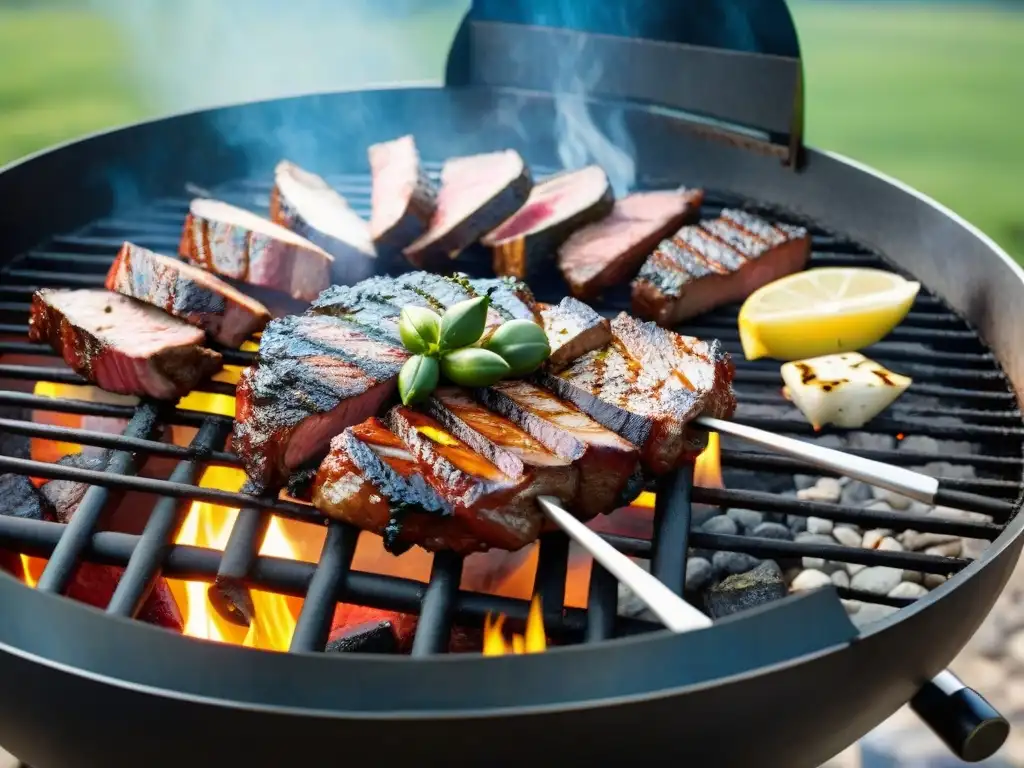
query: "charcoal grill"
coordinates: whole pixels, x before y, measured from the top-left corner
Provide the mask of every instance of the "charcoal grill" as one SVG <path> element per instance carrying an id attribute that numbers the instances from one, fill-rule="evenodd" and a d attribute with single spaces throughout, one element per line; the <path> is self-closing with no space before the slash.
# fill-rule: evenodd
<path id="1" fill-rule="evenodd" d="M 818 766 L 912 698 L 965 756 L 982 755 L 1001 734 L 963 729 L 955 703 L 982 704 L 929 683 L 960 650 L 990 609 L 1019 557 L 1023 424 L 1016 400 L 1024 387 L 1024 273 L 987 237 L 935 202 L 855 162 L 802 146 L 802 73 L 791 21 L 781 2 L 768 17 L 774 31 L 737 50 L 675 42 L 607 19 L 566 19 L 540 3 L 476 3 L 455 37 L 444 88 L 397 88 L 306 96 L 190 113 L 104 133 L 30 157 L 1 172 L 0 405 L 17 410 L 0 431 L 113 449 L 105 473 L 1 456 L 0 471 L 82 481 L 92 486 L 69 525 L 0 516 L 0 547 L 50 559 L 36 590 L 0 576 L 0 743 L 37 768 L 72 765 L 266 765 L 355 749 L 381 749 L 386 758 L 517 764 L 550 753 L 603 762 L 642 759 L 708 765 Z M 608 62 L 586 98 L 598 126 L 621 120 L 634 140 L 638 187 L 701 186 L 711 190 L 705 212 L 740 204 L 812 228 L 815 265 L 873 265 L 909 273 L 926 285 L 905 322 L 869 354 L 915 379 L 909 395 L 870 425 L 870 432 L 973 442 L 982 449 L 953 460 L 976 468 L 979 477 L 946 485 L 1004 501 L 994 523 L 948 521 L 807 501 L 776 493 L 801 466 L 789 459 L 735 447 L 723 451 L 723 465 L 757 479 L 752 487 L 694 488 L 690 471 L 679 472 L 660 487 L 652 541 L 609 536 L 624 553 L 652 560 L 652 571 L 681 593 L 687 546 L 780 558 L 807 556 L 950 575 L 946 583 L 914 603 L 841 591 L 841 595 L 903 606 L 898 612 L 858 634 L 831 589 L 790 598 L 681 637 L 615 614 L 616 586 L 605 571 L 594 569 L 587 610 L 562 608 L 569 542 L 559 533 L 542 538 L 535 589 L 543 598 L 547 631 L 570 645 L 537 655 L 485 659 L 442 653 L 452 622 L 478 625 L 489 610 L 524 619 L 527 602 L 461 591 L 459 559 L 439 554 L 428 585 L 349 569 L 358 532 L 332 522 L 318 565 L 257 555 L 271 513 L 322 524 L 304 505 L 196 486 L 204 464 L 239 464 L 223 447 L 231 419 L 144 402 L 134 407 L 32 395 L 34 382 L 81 383 L 57 361 L 10 362 L 11 356 L 52 354 L 25 339 L 29 296 L 39 286 L 98 286 L 122 240 L 173 253 L 190 194 L 196 185 L 229 202 L 265 210 L 272 165 L 283 156 L 323 173 L 365 214 L 370 186 L 362 148 L 410 130 L 429 160 L 510 146 L 519 150 L 539 175 L 560 167 L 552 127 L 557 102 L 550 83 L 563 51 L 574 50 L 579 69 Z M 245 617 L 247 587 L 305 597 L 289 655 L 198 642 L 130 620 L 160 574 L 215 583 L 219 609 Z M 688 532 L 692 503 L 809 515 L 867 526 L 949 533 L 993 542 L 978 561 Z M 334 604 L 337 600 L 421 614 L 411 657 L 322 653 Z M 224 552 L 169 544 L 187 503 L 198 499 L 242 508 Z M 78 561 L 128 566 L 106 614 L 60 597 Z M 747 363 L 738 354 L 736 387 L 741 403 L 783 406 L 775 364 Z M 116 489 L 145 492 L 155 503 L 138 511 L 142 534 L 97 530 L 98 521 Z M 129 419 L 121 436 L 63 428 L 30 421 L 31 409 Z M 691 322 L 686 332 L 717 337 L 738 353 L 735 306 Z M 857 455 L 910 466 L 950 457 L 902 450 L 858 450 Z M 801 422 L 739 411 L 739 421 L 783 433 L 811 436 Z M 155 439 L 160 422 L 199 427 L 192 445 L 180 448 Z M 178 462 L 168 480 L 137 476 L 138 457 L 149 454 Z M 625 307 L 624 294 L 610 293 L 599 306 L 608 314 Z M 225 362 L 245 365 L 251 355 L 228 351 Z M 545 299 L 562 290 L 555 283 L 535 286 Z M 216 382 L 203 390 L 231 393 Z"/>

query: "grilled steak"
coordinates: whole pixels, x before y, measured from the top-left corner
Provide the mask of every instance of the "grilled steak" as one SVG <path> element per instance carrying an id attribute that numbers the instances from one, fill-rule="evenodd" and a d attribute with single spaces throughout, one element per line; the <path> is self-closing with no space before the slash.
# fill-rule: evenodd
<path id="1" fill-rule="evenodd" d="M 490 298 L 492 307 L 506 320 L 517 319 L 530 319 L 540 323 L 540 308 L 529 287 L 524 283 L 511 278 L 492 278 L 490 279 L 471 279 L 469 283 L 477 295 L 487 294 Z"/>
<path id="2" fill-rule="evenodd" d="M 281 291 L 299 300 L 311 301 L 330 284 L 333 257 L 321 248 L 288 229 L 248 211 L 216 200 L 198 199 L 192 201 L 184 226 L 178 253 L 198 266 L 221 276 Z"/>
<path id="3" fill-rule="evenodd" d="M 733 370 L 728 357 L 715 342 L 711 344 L 663 330 L 650 323 L 640 323 L 623 312 L 611 322 L 612 343 L 604 349 L 588 353 L 557 374 L 540 373 L 542 383 L 602 424 L 641 448 L 641 458 L 646 470 L 658 474 L 670 471 L 703 450 L 701 433 L 691 433 L 686 424 L 697 415 L 705 414 L 727 418 L 736 407 L 731 385 Z"/>
<path id="4" fill-rule="evenodd" d="M 180 398 L 221 367 L 222 359 L 220 354 L 200 346 L 204 340 L 204 333 L 156 308 L 121 295 L 102 290 L 67 290 L 41 289 L 33 295 L 28 336 L 34 341 L 44 341 L 50 344 L 73 370 L 103 389 L 116 393 L 174 400 Z"/>
<path id="5" fill-rule="evenodd" d="M 270 198 L 270 217 L 272 221 L 288 229 L 332 255 L 331 279 L 337 283 L 351 284 L 374 274 L 377 254 L 371 238 L 369 226 L 348 204 L 343 197 L 322 178 L 288 161 L 281 161 L 275 169 L 275 181 Z"/>
<path id="6" fill-rule="evenodd" d="M 632 278 L 660 241 L 677 230 L 688 221 L 696 219 L 703 197 L 703 190 L 684 190 L 634 193 L 616 202 L 610 214 L 602 220 L 578 230 L 559 248 L 558 259 L 559 267 L 574 296 L 585 300 L 594 298 L 604 290 Z"/>
<path id="7" fill-rule="evenodd" d="M 413 136 L 407 135 L 392 141 L 372 145 L 368 151 L 372 177 L 372 201 L 370 231 L 378 252 L 383 256 L 397 254 L 426 232 L 436 209 L 436 189 L 421 167 L 420 160 Z"/>
<path id="8" fill-rule="evenodd" d="M 526 381 L 505 381 L 485 389 L 476 390 L 475 394 L 488 408 L 510 420 L 557 455 L 574 463 L 579 472 L 580 493 L 569 509 L 583 519 L 610 512 L 618 505 L 638 464 L 638 451 L 635 446 L 599 424 L 573 406 L 561 401 L 548 391 Z"/>
<path id="9" fill-rule="evenodd" d="M 549 342 L 551 353 L 547 361 L 548 369 L 554 371 L 560 370 L 577 358 L 591 351 L 604 348 L 611 340 L 609 321 L 601 316 L 589 306 L 570 297 L 566 297 L 556 306 L 546 308 L 541 311 L 542 323 Z"/>
<path id="10" fill-rule="evenodd" d="M 250 479 L 260 488 L 276 487 L 286 482 L 291 471 L 324 454 L 334 435 L 376 413 L 395 390 L 397 374 L 409 354 L 386 334 L 341 318 L 305 315 L 290 316 L 272 321 L 262 335 L 256 364 L 243 372 L 236 393 L 236 420 L 234 443 Z"/>
<path id="11" fill-rule="evenodd" d="M 643 266 L 632 286 L 632 305 L 634 313 L 663 325 L 670 326 L 725 304 L 741 301 L 763 285 L 804 268 L 810 253 L 810 238 L 806 230 L 781 224 L 772 224 L 750 213 L 726 209 L 719 218 L 681 229 L 673 238 L 663 241 Z"/>
<path id="12" fill-rule="evenodd" d="M 155 306 L 205 331 L 216 342 L 235 349 L 265 326 L 272 319 L 266 307 L 208 272 L 126 242 L 122 247 L 107 276 L 106 288 Z"/>
<path id="13" fill-rule="evenodd" d="M 513 150 L 449 159 L 443 167 L 435 212 L 425 233 L 403 250 L 404 254 L 413 265 L 421 268 L 446 269 L 458 254 L 518 210 L 524 203 L 532 186 L 529 172 L 521 156 Z"/>
<path id="14" fill-rule="evenodd" d="M 603 219 L 612 209 L 614 201 L 610 183 L 606 174 L 599 166 L 589 166 L 579 170 L 560 173 L 534 186 L 525 204 L 513 215 L 481 240 L 481 244 L 493 250 L 493 271 L 499 275 L 507 275 L 524 279 L 554 256 L 555 252 L 572 233 L 584 226 Z"/>

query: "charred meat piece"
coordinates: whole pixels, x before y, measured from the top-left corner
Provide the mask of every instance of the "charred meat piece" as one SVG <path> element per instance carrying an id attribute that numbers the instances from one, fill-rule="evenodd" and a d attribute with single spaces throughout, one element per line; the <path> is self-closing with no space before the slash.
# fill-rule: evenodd
<path id="1" fill-rule="evenodd" d="M 511 478 L 531 477 L 534 483 L 534 492 L 538 495 L 553 495 L 568 504 L 573 504 L 579 491 L 578 473 L 571 459 L 556 454 L 535 438 L 508 419 L 483 407 L 464 390 L 452 386 L 437 389 L 428 404 L 428 412 L 450 433 Z"/>
<path id="2" fill-rule="evenodd" d="M 407 135 L 392 141 L 372 145 L 368 151 L 372 177 L 372 189 L 370 231 L 378 252 L 383 256 L 397 254 L 425 233 L 435 213 L 437 192 L 433 184 L 421 167 L 420 160 L 413 136 Z"/>
<path id="3" fill-rule="evenodd" d="M 683 190 L 634 193 L 616 202 L 610 214 L 604 219 L 576 231 L 559 249 L 558 262 L 561 271 L 574 296 L 585 300 L 594 298 L 604 290 L 632 278 L 661 240 L 675 232 L 685 223 L 696 219 L 703 199 L 703 190 Z"/>
<path id="4" fill-rule="evenodd" d="M 40 494 L 54 510 L 57 521 L 66 524 L 71 520 L 89 486 L 90 485 L 72 480 L 56 479 L 47 482 L 39 488 Z M 58 465 L 94 471 L 105 471 L 109 460 L 109 450 L 96 455 L 81 453 L 70 454 L 63 457 L 57 462 Z M 111 494 L 116 498 L 120 498 L 122 494 L 115 490 Z M 117 503 L 110 503 L 110 508 L 116 507 Z"/>
<path id="5" fill-rule="evenodd" d="M 41 289 L 33 295 L 29 328 L 29 339 L 48 342 L 73 370 L 105 390 L 121 394 L 147 396 L 159 399 L 176 400 L 191 391 L 195 386 L 221 368 L 222 355 L 201 346 L 206 337 L 203 331 L 171 316 L 156 308 L 121 295 L 103 290 L 69 290 Z"/>
<path id="6" fill-rule="evenodd" d="M 600 315 L 589 306 L 571 297 L 566 297 L 556 306 L 545 308 L 541 313 L 542 323 L 549 342 L 551 353 L 547 361 L 548 369 L 554 371 L 560 370 L 577 358 L 588 352 L 604 348 L 611 340 L 610 324 L 608 320 Z"/>
<path id="7" fill-rule="evenodd" d="M 374 274 L 377 255 L 371 237 L 368 223 L 351 208 L 343 197 L 322 178 L 288 161 L 282 161 L 275 167 L 275 181 L 270 198 L 270 217 L 273 222 L 288 229 L 332 255 L 331 276 L 336 283 L 351 284 Z"/>
<path id="8" fill-rule="evenodd" d="M 456 519 L 462 522 L 477 540 L 477 549 L 484 550 L 493 547 L 514 551 L 535 540 L 541 528 L 542 514 L 535 503 L 536 481 L 528 476 L 511 478 L 445 429 L 440 423 L 426 415 L 403 406 L 396 406 L 387 415 L 386 424 L 406 444 L 421 466 L 426 468 L 425 477 L 436 493 L 451 505 Z"/>
<path id="9" fill-rule="evenodd" d="M 759 288 L 781 277 L 804 269 L 810 253 L 810 237 L 805 229 L 781 224 L 772 224 L 750 213 L 726 209 L 718 219 L 682 228 L 675 236 L 662 242 L 641 269 L 632 286 L 632 307 L 635 314 L 668 327 L 725 304 L 741 301 Z"/>
<path id="10" fill-rule="evenodd" d="M 184 226 L 178 253 L 194 264 L 221 276 L 280 291 L 302 301 L 311 301 L 330 285 L 334 258 L 323 249 L 288 229 L 251 212 L 216 200 L 198 199 L 192 201 Z"/>
<path id="11" fill-rule="evenodd" d="M 604 349 L 588 353 L 558 374 L 541 373 L 542 383 L 608 428 L 640 447 L 642 464 L 649 472 L 659 474 L 670 471 L 696 455 L 703 447 L 702 433 L 692 433 L 687 425 L 696 416 L 705 414 L 728 418 L 736 406 L 731 387 L 733 370 L 729 359 L 716 342 L 711 344 L 663 330 L 651 323 L 641 323 L 623 313 L 612 321 L 612 343 Z"/>
<path id="12" fill-rule="evenodd" d="M 580 493 L 569 509 L 583 519 L 610 512 L 619 504 L 628 481 L 638 467 L 638 451 L 636 447 L 610 430 L 604 427 L 573 406 L 563 402 L 547 390 L 525 381 L 505 381 L 488 388 L 475 391 L 475 395 L 491 410 L 507 418 L 563 459 L 574 462 L 579 472 Z"/>
<path id="13" fill-rule="evenodd" d="M 215 341 L 228 347 L 237 348 L 254 333 L 262 330 L 272 317 L 266 307 L 208 272 L 126 242 L 122 247 L 106 278 L 107 289 L 155 306 L 193 326 L 203 329 Z"/>
<path id="14" fill-rule="evenodd" d="M 449 159 L 443 167 L 435 212 L 425 233 L 403 250 L 405 256 L 417 268 L 446 269 L 459 253 L 513 214 L 524 204 L 532 186 L 532 181 L 527 167 L 521 156 L 513 150 Z"/>
<path id="15" fill-rule="evenodd" d="M 477 295 L 488 295 L 492 306 L 505 320 L 520 319 L 529 319 L 540 323 L 540 307 L 529 287 L 524 283 L 513 278 L 504 277 L 500 278 L 472 279 L 468 281 Z"/>
<path id="16" fill-rule="evenodd" d="M 409 354 L 385 335 L 341 318 L 306 315 L 290 316 L 272 321 L 262 335 L 256 364 L 243 372 L 236 394 L 236 420 L 234 443 L 250 479 L 260 488 L 276 487 L 286 482 L 292 471 L 323 455 L 334 435 L 376 413 L 395 390 L 397 374 Z"/>
<path id="17" fill-rule="evenodd" d="M 551 259 L 564 241 L 578 229 L 603 219 L 612 210 L 614 199 L 608 177 L 599 166 L 589 166 L 582 169 L 560 173 L 534 186 L 525 204 L 506 221 L 482 238 L 481 244 L 493 250 L 493 268 L 495 273 L 525 279 L 543 263 Z"/>

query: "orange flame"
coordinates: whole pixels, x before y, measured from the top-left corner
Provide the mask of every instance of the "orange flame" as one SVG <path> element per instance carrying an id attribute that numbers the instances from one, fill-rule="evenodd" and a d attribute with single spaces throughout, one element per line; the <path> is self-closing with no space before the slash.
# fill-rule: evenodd
<path id="1" fill-rule="evenodd" d="M 706 488 L 724 488 L 721 466 L 720 441 L 718 432 L 710 432 L 708 436 L 708 444 L 697 458 L 694 467 L 694 485 Z"/>
<path id="2" fill-rule="evenodd" d="M 510 654 L 538 653 L 546 650 L 547 642 L 543 621 L 539 596 L 534 594 L 530 607 L 525 629 L 525 635 L 513 634 L 507 642 L 502 631 L 506 616 L 500 613 L 493 621 L 490 614 L 486 615 L 483 633 L 483 656 L 498 656 Z"/>

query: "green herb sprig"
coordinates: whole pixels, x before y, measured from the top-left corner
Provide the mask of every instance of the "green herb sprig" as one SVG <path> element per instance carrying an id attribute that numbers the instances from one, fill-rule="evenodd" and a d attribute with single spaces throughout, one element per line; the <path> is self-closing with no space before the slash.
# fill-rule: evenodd
<path id="1" fill-rule="evenodd" d="M 490 300 L 487 295 L 458 302 L 440 315 L 425 307 L 403 307 L 399 321 L 399 332 L 403 345 L 412 355 L 401 370 L 398 379 L 399 394 L 405 406 L 420 402 L 429 396 L 438 385 L 441 376 L 455 384 L 474 387 L 489 386 L 508 376 L 524 376 L 536 370 L 550 355 L 550 347 L 546 335 L 540 326 L 530 320 L 511 320 L 498 327 L 481 346 L 480 342 L 484 333 Z"/>

